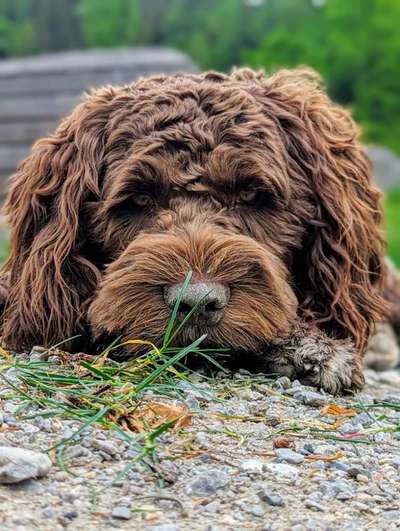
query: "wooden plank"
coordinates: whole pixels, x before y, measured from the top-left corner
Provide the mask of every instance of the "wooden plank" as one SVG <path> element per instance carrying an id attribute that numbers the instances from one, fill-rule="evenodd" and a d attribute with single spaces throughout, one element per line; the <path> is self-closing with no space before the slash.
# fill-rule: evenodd
<path id="1" fill-rule="evenodd" d="M 2 173 L 0 169 L 0 203 L 2 203 L 3 202 L 9 187 L 9 181 L 11 173 Z"/>
<path id="2" fill-rule="evenodd" d="M 4 123 L 0 123 L 0 145 L 21 145 L 23 146 L 30 145 L 37 139 L 47 135 L 55 130 L 58 120 L 47 120 L 43 121 L 37 121 Z"/>
<path id="3" fill-rule="evenodd" d="M 31 150 L 31 146 L 0 146 L 0 173 L 1 175 L 12 173 L 19 163 L 22 160 L 29 154 Z"/>
<path id="4" fill-rule="evenodd" d="M 140 70 L 151 65 L 157 65 L 160 73 L 165 69 L 179 71 L 193 72 L 197 70 L 187 56 L 176 50 L 165 48 L 154 48 L 138 47 L 134 48 L 99 49 L 48 54 L 32 57 L 0 61 L 0 78 L 9 77 L 16 77 L 27 74 L 36 75 L 43 75 L 43 72 L 75 72 L 115 68 L 130 68 Z"/>
<path id="5" fill-rule="evenodd" d="M 81 99 L 79 95 L 73 96 L 59 96 L 50 98 L 46 96 L 37 96 L 33 98 L 29 97 L 17 98 L 4 98 L 0 100 L 0 123 L 16 121 L 41 120 L 42 121 L 60 117 L 70 112 L 73 108 Z"/>
<path id="6" fill-rule="evenodd" d="M 70 72 L 48 73 L 44 72 L 41 76 L 33 75 L 21 75 L 17 77 L 0 77 L 0 96 L 28 96 L 55 94 L 61 95 L 76 94 L 94 87 L 99 87 L 109 84 L 117 85 L 130 83 L 141 77 L 149 76 L 155 74 L 160 73 L 162 67 L 157 65 L 143 65 L 143 68 L 110 68 L 106 70 L 98 71 L 91 71 L 78 73 Z M 170 65 L 168 68 L 164 67 L 164 74 L 174 70 L 174 65 Z"/>

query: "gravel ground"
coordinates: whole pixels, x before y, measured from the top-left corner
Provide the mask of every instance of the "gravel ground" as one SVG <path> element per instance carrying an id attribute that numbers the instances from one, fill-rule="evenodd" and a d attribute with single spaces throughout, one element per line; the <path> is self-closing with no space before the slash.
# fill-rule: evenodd
<path id="1" fill-rule="evenodd" d="M 335 398 L 282 377 L 272 382 L 261 376 L 240 372 L 222 377 L 212 385 L 200 382 L 194 390 L 180 382 L 182 399 L 193 413 L 191 425 L 162 435 L 157 444 L 157 459 L 151 464 L 137 463 L 127 474 L 111 484 L 135 453 L 117 433 L 90 426 L 64 451 L 69 472 L 60 469 L 50 452 L 53 464 L 46 477 L 0 486 L 0 527 L 3 531 L 19 529 L 62 530 L 134 529 L 151 531 L 255 529 L 260 530 L 400 530 L 400 373 L 394 371 L 383 373 L 367 372 L 368 387 L 355 398 Z M 0 445 L 42 451 L 63 438 L 68 438 L 79 425 L 76 421 L 40 418 L 23 420 L 17 415 L 18 400 L 3 397 L 7 391 L 3 388 L 0 394 L 1 419 Z M 357 411 L 327 409 L 328 405 L 343 406 Z M 391 407 L 368 408 L 383 401 Z"/>

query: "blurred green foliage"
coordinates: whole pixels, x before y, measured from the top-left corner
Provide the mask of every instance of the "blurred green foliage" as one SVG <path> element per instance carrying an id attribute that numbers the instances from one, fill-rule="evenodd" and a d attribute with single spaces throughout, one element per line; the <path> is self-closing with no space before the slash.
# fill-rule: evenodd
<path id="1" fill-rule="evenodd" d="M 400 153 L 400 30 L 400 0 L 395 0 L 0 0 L 0 57 L 28 55 L 40 52 L 85 47 L 109 47 L 131 45 L 164 45 L 176 47 L 186 52 L 203 68 L 227 70 L 232 66 L 245 63 L 269 70 L 284 66 L 309 65 L 321 72 L 334 99 L 350 107 L 363 126 L 366 140 L 387 145 Z"/>
<path id="2" fill-rule="evenodd" d="M 190 55 L 201 68 L 227 70 L 233 65 L 246 64 L 271 70 L 284 66 L 310 65 L 322 74 L 332 98 L 350 108 L 363 127 L 365 141 L 388 145 L 400 154 L 400 0 L 0 0 L 0 57 L 20 56 L 66 49 L 92 47 L 111 47 L 133 45 L 157 45 L 177 47 Z M 388 234 L 390 245 L 389 252 L 400 266 L 400 190 L 388 195 L 386 206 Z"/>

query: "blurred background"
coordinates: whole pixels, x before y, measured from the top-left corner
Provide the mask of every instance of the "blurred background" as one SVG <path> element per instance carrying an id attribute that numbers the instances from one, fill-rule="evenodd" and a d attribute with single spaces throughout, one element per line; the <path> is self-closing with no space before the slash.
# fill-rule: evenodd
<path id="1" fill-rule="evenodd" d="M 377 180 L 386 192 L 387 231 L 389 242 L 389 253 L 400 266 L 400 1 L 396 0 L 0 0 L 0 177 L 10 173 L 33 141 L 53 128 L 53 122 L 70 109 L 83 89 L 109 82 L 124 82 L 149 73 L 204 69 L 228 71 L 234 65 L 246 65 L 271 71 L 281 67 L 309 65 L 320 72 L 333 99 L 349 108 L 362 127 L 364 141 L 376 166 Z M 106 49 L 110 52 L 84 52 L 91 49 Z M 42 54 L 57 54 L 34 59 L 29 57 Z M 70 50 L 83 50 L 79 53 L 64 53 Z"/>

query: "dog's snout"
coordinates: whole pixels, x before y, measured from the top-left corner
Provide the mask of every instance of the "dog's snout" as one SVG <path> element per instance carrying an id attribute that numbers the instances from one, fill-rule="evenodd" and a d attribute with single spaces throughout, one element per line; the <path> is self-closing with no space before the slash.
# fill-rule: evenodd
<path id="1" fill-rule="evenodd" d="M 220 283 L 210 282 L 198 282 L 189 284 L 183 294 L 178 310 L 178 317 L 182 320 L 193 308 L 197 307 L 191 318 L 190 322 L 200 325 L 216 325 L 222 319 L 226 305 L 228 304 L 230 292 L 228 287 Z M 164 292 L 164 297 L 168 306 L 172 309 L 176 302 L 182 289 L 182 283 L 165 287 Z"/>

